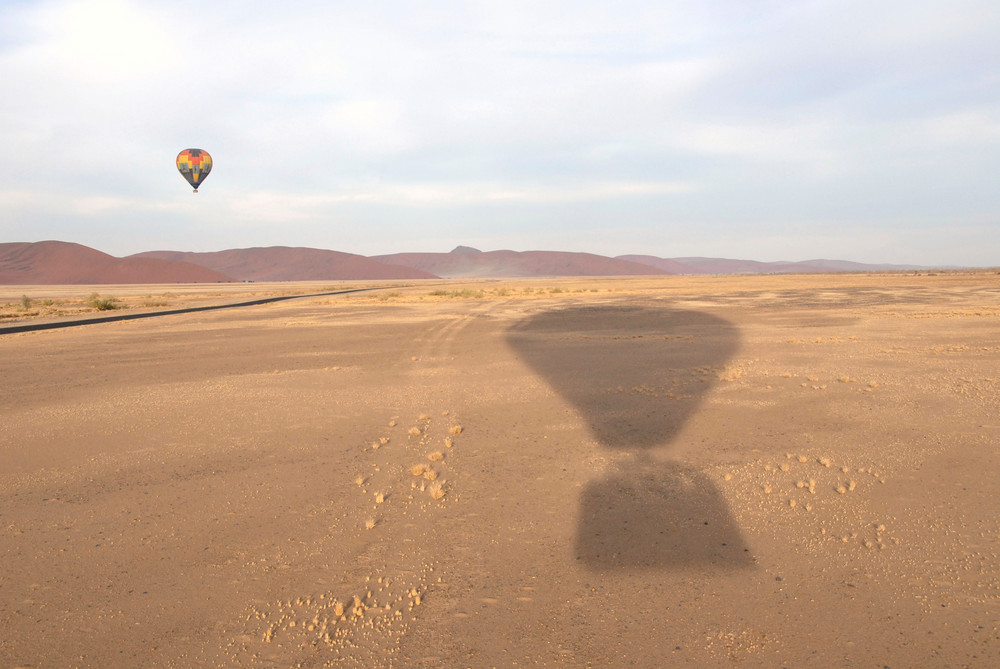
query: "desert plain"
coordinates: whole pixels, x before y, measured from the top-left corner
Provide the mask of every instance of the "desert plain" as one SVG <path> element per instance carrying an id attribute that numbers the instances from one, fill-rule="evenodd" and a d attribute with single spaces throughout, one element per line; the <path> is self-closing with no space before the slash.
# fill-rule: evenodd
<path id="1" fill-rule="evenodd" d="M 0 336 L 0 665 L 7 667 L 973 667 L 1000 667 L 1000 274 L 980 272 L 399 282 L 358 293 L 333 294 L 335 285 L 254 285 L 254 295 L 301 292 L 302 297 L 269 304 Z M 248 286 L 36 287 L 0 287 L 0 303 L 57 303 L 98 290 L 148 310 L 241 299 Z"/>

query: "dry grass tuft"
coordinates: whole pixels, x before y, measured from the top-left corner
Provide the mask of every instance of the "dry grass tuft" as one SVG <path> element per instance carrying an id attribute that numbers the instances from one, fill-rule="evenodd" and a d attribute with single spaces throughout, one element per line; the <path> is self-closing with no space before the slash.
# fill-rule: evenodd
<path id="1" fill-rule="evenodd" d="M 373 529 L 376 525 L 376 520 L 373 518 L 368 518 L 365 522 L 365 527 L 368 531 L 369 530 Z"/>
<path id="2" fill-rule="evenodd" d="M 418 476 L 422 475 L 429 469 L 427 465 L 421 463 L 411 466 L 410 471 L 413 476 Z"/>
<path id="3" fill-rule="evenodd" d="M 384 502 L 385 498 L 385 494 L 382 492 L 376 492 L 375 495 L 375 500 L 376 504 L 381 504 Z"/>
<path id="4" fill-rule="evenodd" d="M 438 475 L 437 471 L 429 468 L 424 472 L 424 478 L 430 481 L 433 481 L 437 479 Z"/>
<path id="5" fill-rule="evenodd" d="M 435 500 L 440 500 L 445 496 L 447 492 L 442 483 L 435 481 L 429 487 L 429 493 L 431 497 Z"/>
<path id="6" fill-rule="evenodd" d="M 447 448 L 452 448 L 454 444 L 453 440 L 451 437 L 447 437 L 444 439 L 444 443 Z"/>
<path id="7" fill-rule="evenodd" d="M 366 479 L 363 475 L 359 475 L 355 478 L 355 482 L 359 487 L 363 486 L 366 481 Z"/>
<path id="8" fill-rule="evenodd" d="M 421 413 L 418 417 L 418 421 L 419 420 L 425 421 L 430 419 L 429 415 L 425 413 Z"/>
<path id="9" fill-rule="evenodd" d="M 421 435 L 421 431 L 419 427 L 415 426 L 409 429 L 408 433 L 412 436 L 419 436 Z"/>
<path id="10" fill-rule="evenodd" d="M 458 435 L 462 433 L 463 429 L 461 425 L 453 425 L 449 430 L 449 434 L 454 435 L 452 436 Z"/>
<path id="11" fill-rule="evenodd" d="M 439 451 L 435 451 L 428 454 L 428 460 L 435 462 L 440 461 L 444 459 L 444 454 Z"/>

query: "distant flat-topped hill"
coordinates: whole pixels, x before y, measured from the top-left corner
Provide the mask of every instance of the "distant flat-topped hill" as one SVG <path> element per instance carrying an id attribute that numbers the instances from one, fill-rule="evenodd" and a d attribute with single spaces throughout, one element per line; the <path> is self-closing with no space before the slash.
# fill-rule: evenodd
<path id="1" fill-rule="evenodd" d="M 242 281 L 360 280 L 365 279 L 383 280 L 437 278 L 433 273 L 410 267 L 382 263 L 364 256 L 341 252 L 312 248 L 275 246 L 257 248 L 235 249 L 213 252 L 152 251 L 129 256 L 133 258 L 151 258 L 181 260 L 215 270 Z"/>
<path id="2" fill-rule="evenodd" d="M 136 257 L 118 258 L 79 244 L 59 241 L 0 243 L 0 284 L 16 285 L 39 284 L 105 284 L 210 283 L 232 281 L 230 277 L 213 269 L 173 259 L 142 258 Z"/>
<path id="3" fill-rule="evenodd" d="M 660 275 L 671 273 L 659 268 L 625 260 L 587 253 L 547 251 L 528 251 L 520 252 L 508 250 L 481 252 L 475 249 L 460 246 L 449 253 L 406 253 L 372 256 L 372 258 L 386 264 L 399 265 L 415 268 L 446 278 L 502 278 L 558 276 L 615 276 Z"/>

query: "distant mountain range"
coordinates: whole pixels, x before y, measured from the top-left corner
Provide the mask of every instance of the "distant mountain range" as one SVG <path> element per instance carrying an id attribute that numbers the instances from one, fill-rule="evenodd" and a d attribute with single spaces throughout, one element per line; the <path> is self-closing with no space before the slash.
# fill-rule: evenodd
<path id="1" fill-rule="evenodd" d="M 696 257 L 662 258 L 645 255 L 624 255 L 617 258 L 659 268 L 671 274 L 757 274 L 802 273 L 857 272 L 914 270 L 930 268 L 913 265 L 869 264 L 840 260 L 818 259 L 794 262 L 790 261 L 764 262 L 748 260 Z"/>
<path id="2" fill-rule="evenodd" d="M 330 250 L 282 246 L 206 252 L 152 251 L 119 258 L 79 244 L 57 241 L 0 243 L 0 285 L 54 284 L 205 283 L 243 281 L 370 280 L 403 280 L 437 278 L 494 278 L 580 276 L 603 276 L 856 272 L 915 270 L 930 268 L 910 265 L 867 264 L 836 260 L 813 260 L 797 262 L 766 262 L 712 258 L 662 258 L 646 255 L 627 255 L 612 257 L 577 252 L 500 250 L 485 252 L 461 245 L 448 253 L 403 253 L 368 257 Z"/>

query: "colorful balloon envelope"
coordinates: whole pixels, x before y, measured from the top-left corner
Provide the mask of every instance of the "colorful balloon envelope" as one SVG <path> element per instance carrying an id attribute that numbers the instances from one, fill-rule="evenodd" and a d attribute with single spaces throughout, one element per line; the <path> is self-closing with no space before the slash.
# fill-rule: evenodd
<path id="1" fill-rule="evenodd" d="M 177 156 L 176 163 L 178 169 L 183 177 L 192 185 L 196 194 L 198 191 L 198 187 L 211 171 L 212 167 L 212 159 L 208 152 L 200 149 L 192 149 L 182 150 Z"/>

